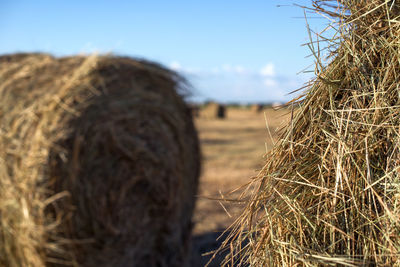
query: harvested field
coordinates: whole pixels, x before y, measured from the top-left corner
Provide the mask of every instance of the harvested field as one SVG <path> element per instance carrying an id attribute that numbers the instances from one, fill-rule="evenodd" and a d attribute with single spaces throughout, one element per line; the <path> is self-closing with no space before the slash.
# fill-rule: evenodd
<path id="1" fill-rule="evenodd" d="M 193 260 L 192 265 L 196 267 L 204 266 L 210 256 L 200 257 L 201 254 L 219 248 L 220 242 L 215 239 L 231 224 L 242 208 L 240 204 L 214 200 L 206 198 L 221 198 L 221 192 L 228 198 L 236 198 L 238 194 L 225 194 L 247 183 L 250 177 L 256 176 L 261 167 L 263 154 L 273 146 L 273 140 L 276 136 L 276 130 L 285 124 L 289 118 L 288 110 L 280 110 L 266 109 L 265 113 L 271 130 L 272 140 L 267 130 L 264 113 L 255 113 L 248 109 L 228 108 L 229 116 L 224 120 L 199 117 L 195 121 L 199 133 L 203 157 L 203 169 L 200 183 L 199 196 L 197 200 L 194 216 L 195 225 L 194 229 Z M 220 259 L 216 259 L 210 266 L 220 266 Z M 225 210 L 229 211 L 230 217 Z"/>

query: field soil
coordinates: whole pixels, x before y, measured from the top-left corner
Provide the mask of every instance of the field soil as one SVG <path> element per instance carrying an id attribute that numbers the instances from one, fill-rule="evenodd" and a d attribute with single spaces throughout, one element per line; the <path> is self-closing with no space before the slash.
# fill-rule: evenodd
<path id="1" fill-rule="evenodd" d="M 229 200 L 239 198 L 241 190 L 235 190 L 245 185 L 257 174 L 263 166 L 265 152 L 272 148 L 277 139 L 277 132 L 290 120 L 290 110 L 286 109 L 277 110 L 267 109 L 259 113 L 243 108 L 227 108 L 227 115 L 225 119 L 210 118 L 200 113 L 200 117 L 194 118 L 200 136 L 202 152 L 202 172 L 194 217 L 193 245 L 191 266 L 197 267 L 204 266 L 209 260 L 211 256 L 210 252 L 219 247 L 226 234 L 217 240 L 221 235 L 234 221 L 242 211 L 243 205 Z M 210 267 L 220 266 L 223 255 L 211 261 Z"/>

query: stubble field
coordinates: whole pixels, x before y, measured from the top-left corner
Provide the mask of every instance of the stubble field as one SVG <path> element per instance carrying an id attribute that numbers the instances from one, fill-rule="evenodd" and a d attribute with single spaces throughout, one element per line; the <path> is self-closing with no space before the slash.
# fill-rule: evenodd
<path id="1" fill-rule="evenodd" d="M 232 224 L 243 208 L 240 204 L 233 202 L 220 199 L 236 199 L 241 191 L 231 192 L 247 183 L 256 175 L 263 165 L 263 157 L 266 151 L 272 148 L 276 140 L 279 129 L 287 123 L 290 118 L 290 111 L 287 109 L 275 110 L 271 108 L 258 113 L 245 108 L 228 108 L 226 119 L 208 118 L 200 115 L 195 121 L 201 143 L 203 161 L 202 162 L 202 173 L 194 217 L 192 266 L 204 266 L 210 257 L 200 255 L 219 247 L 220 241 L 214 240 L 220 236 L 222 231 Z M 210 266 L 219 266 L 220 259 L 216 259 Z"/>

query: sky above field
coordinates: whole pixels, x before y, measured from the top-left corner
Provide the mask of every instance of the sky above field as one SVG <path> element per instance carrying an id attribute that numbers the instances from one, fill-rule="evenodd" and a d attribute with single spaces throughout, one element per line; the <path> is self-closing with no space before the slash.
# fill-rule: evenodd
<path id="1" fill-rule="evenodd" d="M 269 102 L 290 100 L 293 96 L 286 94 L 300 87 L 311 77 L 313 73 L 297 74 L 304 69 L 313 65 L 313 59 L 307 46 L 301 46 L 309 41 L 303 10 L 295 4 L 310 6 L 311 0 L 214 0 L 192 1 L 169 0 L 91 1 L 0 0 L 0 54 L 19 52 L 47 52 L 59 56 L 97 52 L 138 57 L 158 62 L 181 73 L 193 84 L 193 100 L 214 100 L 224 102 Z M 312 30 L 321 31 L 327 22 L 313 14 L 308 14 L 308 22 Z"/>

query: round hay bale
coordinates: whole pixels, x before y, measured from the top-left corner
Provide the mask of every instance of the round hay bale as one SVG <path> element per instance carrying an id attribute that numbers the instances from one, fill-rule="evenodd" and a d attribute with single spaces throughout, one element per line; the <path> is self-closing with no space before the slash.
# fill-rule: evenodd
<path id="1" fill-rule="evenodd" d="M 225 118 L 226 108 L 224 105 L 218 105 L 217 110 L 217 118 L 221 119 Z"/>
<path id="2" fill-rule="evenodd" d="M 251 104 L 250 110 L 254 113 L 259 113 L 263 111 L 264 109 L 264 105 L 262 104 L 253 104 L 252 106 Z"/>
<path id="3" fill-rule="evenodd" d="M 255 188 L 242 217 L 238 219 L 230 237 L 225 243 L 225 247 L 232 248 L 225 265 L 235 262 L 235 266 L 313 266 L 400 266 L 400 260 L 400 113 L 399 74 L 400 64 L 399 27 L 400 1 L 372 0 L 314 0 L 313 10 L 337 22 L 331 27 L 338 32 L 328 35 L 336 37 L 328 44 L 331 54 L 327 65 L 322 66 L 323 59 L 317 60 L 317 77 L 311 82 L 300 103 L 300 107 L 292 112 L 292 120 L 283 132 L 281 140 L 267 156 L 267 162 L 254 184 Z M 319 36 L 320 40 L 330 40 Z"/>
<path id="4" fill-rule="evenodd" d="M 183 101 L 185 81 L 175 73 L 149 62 L 114 56 L 84 56 L 57 58 L 44 54 L 19 54 L 0 56 L 0 266 L 46 266 L 50 265 L 97 266 L 184 266 L 187 262 L 192 224 L 191 220 L 198 183 L 200 167 L 199 144 L 189 109 Z"/>
<path id="5" fill-rule="evenodd" d="M 202 116 L 206 118 L 213 119 L 213 118 L 224 119 L 226 116 L 226 108 L 224 105 L 214 102 L 210 102 L 202 111 Z"/>
<path id="6" fill-rule="evenodd" d="M 197 118 L 198 117 L 200 116 L 200 108 L 198 104 L 193 104 L 189 106 L 192 116 Z"/>

